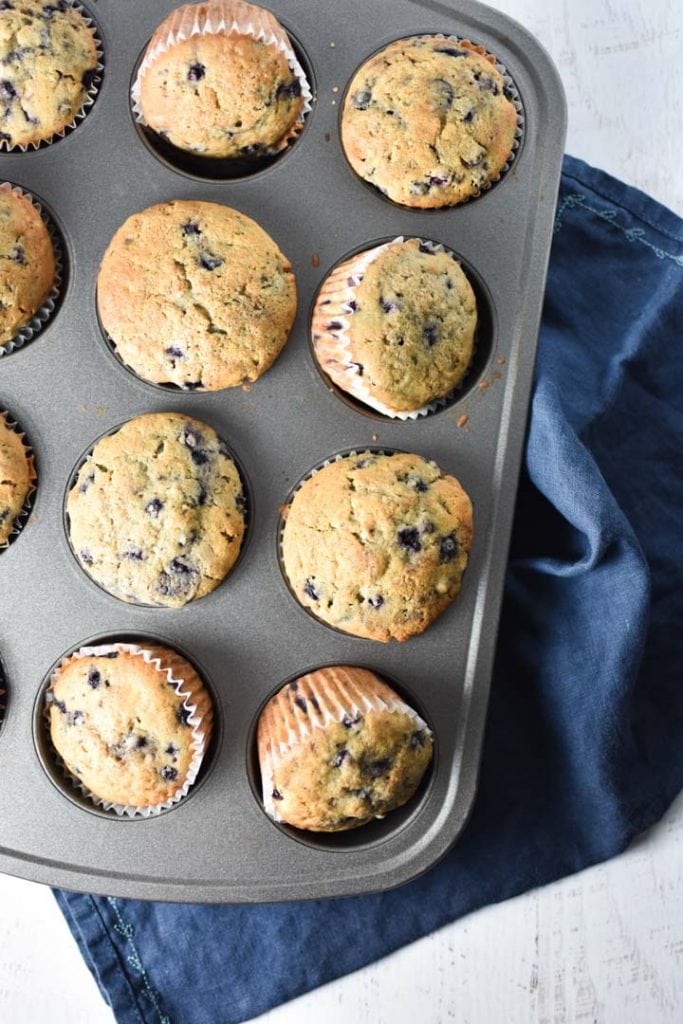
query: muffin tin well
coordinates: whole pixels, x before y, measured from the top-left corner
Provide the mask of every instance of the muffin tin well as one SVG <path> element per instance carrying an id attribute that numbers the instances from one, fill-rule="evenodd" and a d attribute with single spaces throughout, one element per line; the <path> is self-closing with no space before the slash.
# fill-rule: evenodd
<path id="1" fill-rule="evenodd" d="M 97 4 L 96 15 L 106 53 L 106 71 L 95 103 L 66 143 L 23 153 L 0 153 L 0 175 L 42 199 L 62 232 L 70 279 L 60 307 L 36 340 L 0 361 L 0 394 L 38 453 L 38 499 L 17 543 L 0 554 L 0 598 L 8 612 L 0 628 L 0 651 L 10 695 L 0 737 L 0 870 L 62 887 L 134 898 L 232 903 L 333 897 L 375 891 L 404 883 L 443 857 L 465 825 L 474 797 L 558 185 L 565 129 L 564 97 L 557 73 L 542 48 L 522 27 L 473 0 L 449 7 L 431 0 L 349 0 L 345 4 L 292 0 L 269 6 L 291 34 L 314 88 L 316 102 L 297 141 L 275 162 L 231 176 L 179 165 L 150 148 L 131 112 L 129 94 L 136 62 L 156 27 L 176 5 L 175 0 L 147 0 L 143 5 Z M 96 280 L 100 259 L 116 230 L 132 213 L 174 198 L 222 202 L 256 220 L 286 254 L 296 275 L 300 307 L 291 337 L 271 369 L 248 388 L 170 393 L 125 371 L 102 340 L 96 312 Z M 425 632 L 404 643 L 381 644 L 338 632 L 314 619 L 289 594 L 278 563 L 280 509 L 300 480 L 335 453 L 369 449 L 415 451 L 461 481 L 474 505 L 474 541 L 459 597 Z M 250 491 L 250 520 L 239 564 L 210 596 L 177 609 L 130 605 L 111 597 L 85 576 L 69 548 L 63 495 L 95 440 L 136 415 L 173 410 L 207 422 L 239 453 L 238 467 Z M 339 110 L 346 85 L 363 60 L 396 38 L 435 32 L 481 43 L 503 63 L 524 102 L 524 137 L 511 167 L 488 193 L 459 207 L 419 212 L 387 202 L 350 172 L 339 139 Z M 457 253 L 477 292 L 481 322 L 475 365 L 452 405 L 435 414 L 404 422 L 375 415 L 331 391 L 309 351 L 309 309 L 326 272 L 346 255 L 399 235 L 433 239 Z M 49 669 L 75 647 L 111 639 L 157 638 L 196 664 L 214 699 L 217 730 L 198 782 L 177 806 L 152 818 L 122 820 L 83 802 L 60 771 L 46 737 L 42 714 Z M 313 665 L 365 665 L 405 695 L 434 730 L 436 756 L 424 786 L 403 809 L 342 836 L 303 834 L 270 821 L 261 806 L 253 743 L 258 712 L 275 690 Z"/>
<path id="2" fill-rule="evenodd" d="M 426 721 L 433 734 L 433 755 L 432 760 L 415 794 L 402 806 L 384 817 L 350 830 L 333 833 L 316 833 L 296 828 L 284 822 L 267 819 L 271 826 L 290 838 L 309 848 L 324 850 L 357 851 L 385 841 L 395 836 L 419 814 L 427 798 L 438 760 L 438 730 L 430 720 L 418 694 L 393 677 L 381 676 L 378 670 L 365 663 L 360 663 L 351 667 L 367 669 L 374 672 Z M 281 689 L 303 675 L 330 666 L 326 665 L 311 665 L 300 670 L 277 684 L 264 698 L 254 716 L 248 733 L 246 751 L 246 770 L 254 798 L 265 815 L 263 807 L 261 776 L 257 747 L 257 732 L 260 713 L 271 698 Z"/>
<path id="3" fill-rule="evenodd" d="M 62 521 L 64 536 L 75 565 L 89 585 L 95 587 L 99 592 L 118 604 L 132 604 L 136 607 L 156 608 L 163 611 L 162 606 L 148 605 L 141 602 L 128 602 L 111 593 L 88 574 L 77 557 L 72 545 L 70 531 L 70 519 L 67 507 L 69 493 L 75 485 L 80 469 L 92 454 L 95 447 L 104 437 L 115 435 L 128 421 L 124 421 L 105 431 L 95 438 L 82 453 L 71 471 L 64 492 L 62 502 Z M 244 498 L 244 534 L 238 555 L 228 573 L 214 590 L 196 600 L 206 600 L 228 581 L 238 569 L 244 560 L 250 542 L 251 534 L 250 526 L 254 516 L 254 505 L 252 488 L 247 474 L 240 460 L 227 440 L 219 434 L 219 440 L 223 443 L 239 474 Z M 194 417 L 191 409 L 184 409 L 183 414 Z M 165 409 L 164 412 L 172 412 L 176 410 Z M 204 421 L 209 426 L 213 426 L 210 422 Z"/>
<path id="4" fill-rule="evenodd" d="M 408 422 L 416 422 L 444 411 L 463 401 L 482 378 L 490 366 L 496 347 L 496 315 L 491 294 L 479 272 L 454 250 L 444 245 L 445 250 L 458 260 L 474 292 L 477 305 L 477 321 L 472 359 L 465 375 L 455 389 L 446 397 L 435 402 L 425 411 L 418 414 L 414 419 L 408 418 Z M 374 239 L 356 246 L 338 259 L 328 268 L 310 304 L 308 333 L 311 357 L 326 387 L 343 402 L 356 411 L 376 420 L 394 422 L 400 419 L 378 411 L 338 386 L 328 375 L 318 360 L 313 343 L 313 315 L 319 293 L 327 278 L 338 266 L 355 255 L 392 241 L 395 236 Z M 419 240 L 439 242 L 433 238 Z"/>
<path id="5" fill-rule="evenodd" d="M 76 112 L 72 122 L 50 138 L 26 145 L 10 147 L 9 142 L 4 139 L 0 140 L 0 155 L 20 155 L 48 148 L 73 134 L 91 111 L 102 87 L 105 70 L 105 58 L 103 36 L 98 19 L 93 14 L 90 6 L 77 0 L 67 0 L 70 6 L 79 11 L 88 25 L 92 30 L 96 47 L 97 63 L 95 68 L 88 75 L 88 80 L 84 82 L 86 98 L 80 109 Z"/>
<path id="6" fill-rule="evenodd" d="M 313 95 L 313 107 L 305 117 L 303 128 L 289 146 L 278 152 L 255 157 L 232 158 L 211 158 L 188 152 L 177 147 L 140 121 L 134 108 L 130 95 L 131 90 L 146 52 L 148 39 L 137 58 L 131 77 L 129 94 L 130 111 L 136 131 L 147 149 L 168 168 L 195 179 L 210 181 L 232 181 L 250 177 L 273 166 L 287 156 L 299 142 L 308 129 L 315 110 L 316 82 L 313 67 L 304 47 L 288 26 L 282 17 L 277 17 L 287 32 L 293 51 L 306 76 Z"/>
<path id="7" fill-rule="evenodd" d="M 161 645 L 174 651 L 189 662 L 196 671 L 212 700 L 214 717 L 211 738 L 205 753 L 196 779 L 189 791 L 177 804 L 157 812 L 156 816 L 168 814 L 181 808 L 200 788 L 211 772 L 212 765 L 220 749 L 222 741 L 222 724 L 219 703 L 215 688 L 195 658 L 177 644 L 157 635 L 153 636 L 131 632 L 123 634 L 111 634 L 92 637 L 73 645 L 57 658 L 46 674 L 35 700 L 33 716 L 33 738 L 36 752 L 46 774 L 59 792 L 78 807 L 99 817 L 111 820 L 137 822 L 150 819 L 141 816 L 123 818 L 113 809 L 106 810 L 92 801 L 77 784 L 76 780 L 70 775 L 50 739 L 46 695 L 53 674 L 60 664 L 82 647 L 86 647 L 124 643 L 144 646 L 152 643 Z"/>

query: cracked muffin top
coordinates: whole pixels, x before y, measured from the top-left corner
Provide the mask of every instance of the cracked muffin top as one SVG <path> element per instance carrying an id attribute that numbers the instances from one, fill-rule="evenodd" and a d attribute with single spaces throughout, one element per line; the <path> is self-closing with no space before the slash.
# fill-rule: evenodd
<path id="1" fill-rule="evenodd" d="M 466 374 L 472 357 L 477 319 L 475 294 L 455 255 L 436 244 L 415 238 L 393 240 L 342 262 L 322 285 L 312 319 L 313 345 L 321 367 L 339 387 L 381 412 L 391 415 L 412 413 L 451 393 Z"/>
<path id="2" fill-rule="evenodd" d="M 432 758 L 433 742 L 431 731 L 418 714 L 375 674 L 363 668 L 348 666 L 328 666 L 300 677 L 285 686 L 266 703 L 259 720 L 257 739 L 265 809 L 274 820 L 312 831 L 333 832 L 354 828 L 384 816 L 407 802 L 415 793 Z"/>
<path id="3" fill-rule="evenodd" d="M 283 512 L 282 553 L 283 567 L 293 592 L 302 605 L 327 624 L 354 635 L 384 642 L 393 639 L 403 641 L 424 631 L 458 595 L 472 540 L 472 509 L 470 499 L 458 481 L 421 456 L 407 453 L 384 454 L 358 453 L 330 462 L 303 483 Z"/>
<path id="4" fill-rule="evenodd" d="M 6 413 L 0 411 L 0 545 L 5 545 L 13 531 L 16 518 L 20 514 L 33 487 L 35 479 L 35 473 L 32 456 L 23 441 L 23 436 L 9 426 Z"/>
<path id="5" fill-rule="evenodd" d="M 128 602 L 178 608 L 213 591 L 230 571 L 239 554 L 244 533 L 246 502 L 239 473 L 226 447 L 213 429 L 203 422 L 175 413 L 152 413 L 127 421 L 118 431 L 99 440 L 80 469 L 67 499 L 70 540 L 74 553 L 86 573 L 111 594 Z"/>
<path id="6" fill-rule="evenodd" d="M 211 735 L 213 711 L 210 697 L 194 667 L 173 650 L 154 644 L 142 649 L 126 644 L 113 644 L 83 649 L 63 661 L 55 672 L 46 695 L 51 741 L 70 774 L 98 801 L 141 809 L 159 807 L 182 795 L 183 788 L 192 781 Z"/>
<path id="7" fill-rule="evenodd" d="M 54 282 L 56 268 L 54 248 L 46 226 L 38 211 L 27 197 L 19 194 L 7 184 L 0 186 L 0 344 L 6 343 L 15 337 L 18 331 L 27 324 L 44 303 Z"/>
<path id="8" fill-rule="evenodd" d="M 484 185 L 499 176 L 511 153 L 517 125 L 517 113 L 509 89 L 491 57 L 479 46 L 441 36 L 417 36 L 395 41 L 365 62 L 350 82 L 343 109 L 341 133 L 344 150 L 355 172 L 396 202 L 410 207 L 431 208 L 458 204 L 479 193 Z"/>
<path id="9" fill-rule="evenodd" d="M 131 216 L 115 234 L 104 255 L 98 277 L 97 300 L 101 322 L 122 361 L 146 381 L 192 390 L 212 391 L 256 381 L 273 363 L 286 343 L 296 314 L 296 287 L 291 265 L 267 233 L 248 217 L 228 207 L 208 202 L 177 200 L 153 206 Z"/>
<path id="10" fill-rule="evenodd" d="M 280 46 L 291 48 L 285 31 L 271 13 L 248 3 L 214 1 L 209 3 L 188 5 L 177 9 L 157 29 L 146 51 L 147 66 L 142 71 L 139 82 L 139 106 L 146 124 L 180 149 L 216 158 L 255 156 L 282 148 L 303 113 L 304 103 L 300 78 L 292 69 Z M 244 25 L 254 23 L 261 28 L 268 41 L 234 29 L 235 22 Z M 231 31 L 196 31 L 213 23 L 232 26 Z M 189 22 L 186 32 L 181 31 L 185 22 Z"/>
<path id="11" fill-rule="evenodd" d="M 44 3 L 40 0 L 4 0 L 0 4 L 0 96 L 2 103 L 0 114 L 0 140 L 5 140 L 9 146 L 25 146 L 49 139 L 70 124 L 85 102 L 98 62 L 94 33 L 78 10 L 65 0 Z"/>

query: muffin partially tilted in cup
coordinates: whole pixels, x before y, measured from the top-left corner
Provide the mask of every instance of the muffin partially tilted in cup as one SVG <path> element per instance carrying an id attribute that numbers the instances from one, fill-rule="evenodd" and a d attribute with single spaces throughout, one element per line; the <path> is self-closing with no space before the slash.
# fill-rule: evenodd
<path id="1" fill-rule="evenodd" d="M 259 720 L 257 737 L 264 806 L 270 817 L 302 829 L 321 832 L 349 830 L 382 817 L 406 803 L 415 794 L 430 763 L 433 751 L 432 733 L 424 721 L 398 694 L 371 671 L 351 666 L 332 666 L 307 673 L 283 687 L 265 706 Z"/>
<path id="2" fill-rule="evenodd" d="M 477 322 L 477 309 L 474 291 L 456 256 L 437 243 L 416 238 L 399 237 L 344 260 L 324 281 L 317 298 L 312 320 L 312 345 L 321 368 L 340 389 L 387 416 L 406 420 L 433 410 L 462 383 L 472 360 Z"/>

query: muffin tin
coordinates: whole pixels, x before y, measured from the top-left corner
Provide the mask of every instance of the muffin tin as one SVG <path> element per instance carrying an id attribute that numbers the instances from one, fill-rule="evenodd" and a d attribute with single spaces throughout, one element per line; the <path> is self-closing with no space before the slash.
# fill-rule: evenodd
<path id="1" fill-rule="evenodd" d="M 150 0 L 139 6 L 90 2 L 103 40 L 106 76 L 88 116 L 65 139 L 32 152 L 0 154 L 0 176 L 40 196 L 65 241 L 66 287 L 60 307 L 37 337 L 0 361 L 0 401 L 25 430 L 37 454 L 38 481 L 31 517 L 15 543 L 0 553 L 0 594 L 5 612 L 0 637 L 7 705 L 0 733 L 0 870 L 74 890 L 165 900 L 228 902 L 321 898 L 379 890 L 407 881 L 444 855 L 466 823 L 475 789 L 565 132 L 565 106 L 560 80 L 546 53 L 524 29 L 501 14 L 466 0 L 454 7 L 426 0 L 358 0 L 322 6 L 312 0 L 282 0 L 273 11 L 292 33 L 315 82 L 316 103 L 296 144 L 274 163 L 238 178 L 210 181 L 174 167 L 143 142 L 130 109 L 129 88 L 135 64 L 153 30 L 176 3 Z M 95 307 L 95 278 L 101 255 L 118 226 L 134 211 L 174 197 L 225 202 L 259 221 L 293 263 L 299 290 L 299 313 L 290 341 L 272 369 L 249 390 L 184 393 L 146 385 L 116 362 L 99 332 Z M 460 597 L 426 633 L 403 644 L 382 645 L 336 632 L 315 620 L 293 599 L 280 572 L 277 547 L 280 507 L 300 479 L 335 452 L 373 448 L 415 450 L 460 479 L 474 503 L 475 540 Z M 129 606 L 106 594 L 85 576 L 69 549 L 62 516 L 64 492 L 78 459 L 100 435 L 134 415 L 170 409 L 207 421 L 229 443 L 252 485 L 250 541 L 237 569 L 212 594 L 179 610 Z M 463 257 L 487 296 L 489 357 L 450 407 L 416 421 L 392 421 L 344 401 L 325 385 L 309 351 L 310 305 L 324 275 L 348 253 L 400 234 L 440 241 Z M 395 38 L 434 32 L 469 38 L 496 55 L 513 78 L 525 110 L 525 133 L 513 164 L 493 188 L 460 208 L 421 212 L 391 205 L 352 174 L 339 144 L 338 116 L 345 85 L 366 57 Z M 176 646 L 197 664 L 215 696 L 216 736 L 199 784 L 177 806 L 153 818 L 124 820 L 81 802 L 55 769 L 43 731 L 42 704 L 48 669 L 69 650 L 85 643 L 143 637 Z M 425 718 L 435 733 L 435 757 L 429 777 L 414 800 L 387 818 L 355 831 L 324 837 L 283 828 L 268 819 L 260 803 L 253 737 L 260 707 L 285 681 L 316 667 L 334 663 L 366 666 L 388 680 Z"/>

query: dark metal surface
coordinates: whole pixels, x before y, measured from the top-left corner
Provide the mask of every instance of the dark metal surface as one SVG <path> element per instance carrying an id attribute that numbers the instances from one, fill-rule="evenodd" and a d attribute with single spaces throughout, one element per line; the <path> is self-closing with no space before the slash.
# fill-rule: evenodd
<path id="1" fill-rule="evenodd" d="M 152 0 L 136 5 L 112 1 L 90 4 L 102 31 L 106 66 L 103 87 L 91 112 L 71 136 L 36 152 L 0 155 L 0 176 L 42 196 L 65 234 L 70 266 L 68 289 L 58 313 L 36 339 L 0 362 L 0 402 L 25 429 L 37 453 L 39 478 L 32 515 L 18 540 L 0 555 L 0 649 L 9 695 L 0 741 L 0 870 L 67 888 L 154 899 L 227 902 L 316 898 L 377 890 L 404 882 L 427 868 L 448 850 L 465 823 L 473 801 L 565 132 L 565 101 L 556 71 L 540 45 L 518 24 L 476 3 L 445 4 L 423 0 L 353 0 L 324 6 L 314 0 L 281 0 L 275 11 L 301 42 L 315 73 L 318 99 L 302 136 L 289 153 L 262 172 L 241 180 L 202 181 L 178 173 L 157 159 L 141 139 L 130 115 L 128 91 L 133 66 L 155 26 L 175 5 L 173 0 Z M 168 392 L 146 385 L 117 363 L 100 335 L 95 310 L 95 278 L 100 259 L 114 231 L 132 212 L 175 197 L 220 201 L 257 219 L 292 261 L 299 286 L 299 311 L 292 337 L 276 365 L 248 392 L 238 389 L 210 394 Z M 338 633 L 315 621 L 295 603 L 280 574 L 276 550 L 278 508 L 299 478 L 336 451 L 382 445 L 419 452 L 459 478 L 474 500 L 476 536 L 460 599 L 424 634 L 402 645 L 382 645 Z M 214 593 L 180 610 L 133 607 L 110 597 L 87 579 L 71 555 L 61 519 L 64 488 L 80 455 L 102 432 L 136 414 L 169 408 L 207 420 L 232 446 L 252 483 L 254 505 L 249 548 L 232 575 Z M 34 707 L 46 671 L 67 649 L 94 636 L 134 633 L 176 642 L 197 659 L 212 683 L 222 735 L 201 787 L 171 811 L 148 820 L 118 820 L 89 812 L 62 794 L 42 766 L 33 739 Z M 416 422 L 399 423 L 366 416 L 327 390 L 311 358 L 307 335 L 310 304 L 323 275 L 342 255 L 368 241 L 400 234 L 431 238 L 453 248 L 475 269 L 490 295 L 493 349 L 481 383 L 447 410 Z M 428 32 L 454 33 L 483 44 L 505 64 L 521 94 L 527 119 L 524 143 L 510 171 L 491 192 L 461 208 L 429 213 L 402 209 L 381 200 L 352 175 L 340 149 L 337 120 L 340 96 L 359 63 L 380 46 L 400 36 Z M 280 829 L 267 819 L 253 792 L 252 726 L 263 701 L 283 682 L 313 666 L 332 663 L 364 665 L 390 678 L 415 698 L 436 733 L 437 753 L 431 777 L 416 801 L 383 821 L 325 842 Z"/>

